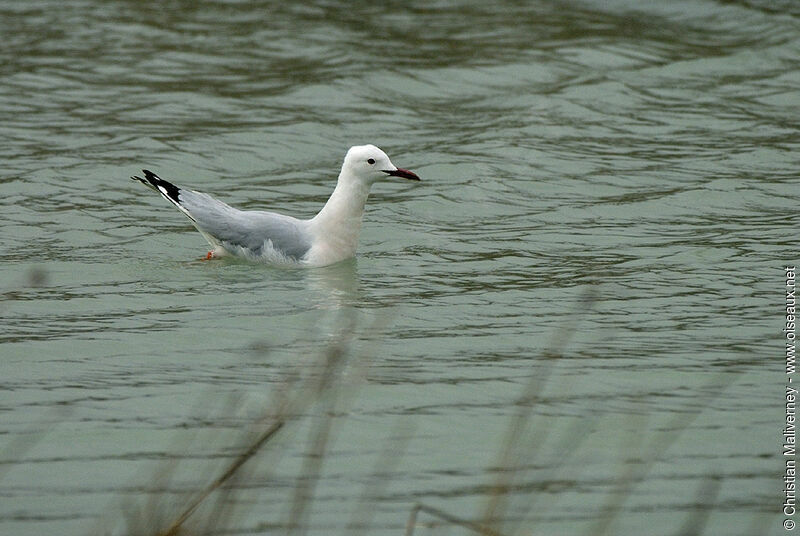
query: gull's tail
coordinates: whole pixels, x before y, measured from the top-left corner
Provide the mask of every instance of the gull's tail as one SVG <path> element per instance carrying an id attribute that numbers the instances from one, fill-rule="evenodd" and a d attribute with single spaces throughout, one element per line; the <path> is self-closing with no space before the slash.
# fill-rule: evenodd
<path id="1" fill-rule="evenodd" d="M 181 189 L 177 186 L 159 177 L 150 170 L 144 169 L 143 171 L 145 178 L 137 176 L 132 176 L 131 179 L 139 182 L 159 193 L 178 208 L 182 212 L 194 222 L 195 219 L 182 204 L 180 199 Z"/>

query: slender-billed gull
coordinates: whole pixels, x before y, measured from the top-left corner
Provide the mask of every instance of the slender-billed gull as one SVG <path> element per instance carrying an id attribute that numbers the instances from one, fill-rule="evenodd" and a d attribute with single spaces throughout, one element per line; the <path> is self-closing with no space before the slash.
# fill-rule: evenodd
<path id="1" fill-rule="evenodd" d="M 392 176 L 419 181 L 419 177 L 413 172 L 395 166 L 381 149 L 373 145 L 351 146 L 345 157 L 336 187 L 327 202 L 317 215 L 307 221 L 272 212 L 238 210 L 204 193 L 181 188 L 159 177 L 149 170 L 143 170 L 145 177 L 130 177 L 158 192 L 188 217 L 213 248 L 205 258 L 209 259 L 226 255 L 234 255 L 267 262 L 296 264 L 308 266 L 326 266 L 355 256 L 365 206 L 371 186 L 380 178 Z"/>

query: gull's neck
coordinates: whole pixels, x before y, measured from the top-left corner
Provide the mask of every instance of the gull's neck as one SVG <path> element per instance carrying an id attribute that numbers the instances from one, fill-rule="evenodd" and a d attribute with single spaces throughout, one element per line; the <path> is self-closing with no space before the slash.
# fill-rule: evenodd
<path id="1" fill-rule="evenodd" d="M 360 181 L 347 178 L 340 175 L 336 187 L 325 205 L 313 220 L 326 227 L 332 227 L 344 224 L 354 225 L 356 222 L 360 225 L 370 188 L 367 184 Z"/>
<path id="2" fill-rule="evenodd" d="M 337 259 L 332 262 L 354 256 L 360 232 L 365 205 L 369 194 L 370 186 L 361 181 L 345 176 L 343 171 L 338 180 L 336 187 L 325 205 L 311 221 L 311 225 L 315 235 L 315 243 L 310 253 L 314 256 L 324 256 L 326 260 Z"/>

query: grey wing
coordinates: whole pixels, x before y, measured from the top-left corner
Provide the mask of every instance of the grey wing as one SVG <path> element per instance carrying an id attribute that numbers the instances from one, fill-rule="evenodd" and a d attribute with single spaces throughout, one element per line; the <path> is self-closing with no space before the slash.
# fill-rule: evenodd
<path id="1" fill-rule="evenodd" d="M 311 247 L 311 238 L 306 229 L 305 222 L 289 216 L 264 211 L 240 211 L 206 194 L 182 189 L 179 195 L 179 201 L 200 232 L 211 242 L 223 246 L 237 246 L 247 249 L 257 255 L 261 253 L 264 247 L 270 246 L 289 258 L 301 259 Z"/>
<path id="2" fill-rule="evenodd" d="M 143 170 L 145 178 L 135 176 L 131 178 L 158 192 L 191 219 L 194 225 L 212 245 L 226 247 L 234 246 L 244 248 L 257 255 L 261 253 L 265 247 L 270 246 L 286 256 L 299 260 L 311 247 L 312 238 L 307 230 L 306 222 L 288 216 L 267 212 L 238 210 L 206 194 L 177 187 L 148 170 Z"/>

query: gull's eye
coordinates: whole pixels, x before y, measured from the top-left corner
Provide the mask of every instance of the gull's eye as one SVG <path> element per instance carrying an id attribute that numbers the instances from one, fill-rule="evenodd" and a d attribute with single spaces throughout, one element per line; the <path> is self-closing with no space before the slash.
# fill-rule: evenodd
<path id="1" fill-rule="evenodd" d="M 368 164 L 372 165 L 375 164 L 375 160 L 371 158 L 370 158 L 367 160 Z"/>

